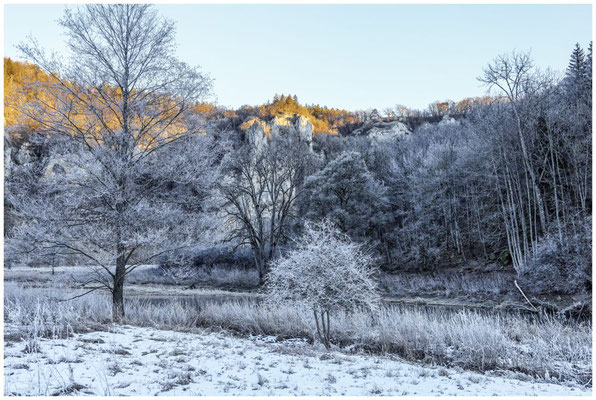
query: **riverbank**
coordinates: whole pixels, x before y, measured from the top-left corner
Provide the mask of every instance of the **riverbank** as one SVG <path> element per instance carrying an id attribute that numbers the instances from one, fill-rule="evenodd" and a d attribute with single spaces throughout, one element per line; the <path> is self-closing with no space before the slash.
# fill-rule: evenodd
<path id="1" fill-rule="evenodd" d="M 531 313 L 536 312 L 515 286 L 513 274 L 509 271 L 496 270 L 487 272 L 468 271 L 465 276 L 454 271 L 433 274 L 415 273 L 385 274 L 379 277 L 379 282 L 382 298 L 385 303 L 398 305 L 453 310 L 465 309 L 493 312 L 512 312 Z M 171 272 L 165 272 L 155 265 L 142 265 L 127 277 L 126 297 L 168 301 L 175 297 L 195 304 L 205 301 L 225 302 L 230 299 L 239 300 L 258 301 L 262 296 L 258 285 L 258 274 L 252 270 L 225 270 L 216 268 L 208 272 L 200 271 L 191 276 L 177 276 Z M 46 289 L 78 289 L 80 283 L 86 281 L 90 270 L 90 266 L 58 266 L 54 268 L 53 267 L 18 267 L 4 270 L 5 282 L 16 283 L 23 287 Z M 558 312 L 565 315 L 565 310 L 571 310 L 570 318 L 589 320 L 591 316 L 591 299 L 584 296 L 562 296 L 558 295 L 538 298 L 530 296 L 535 306 L 554 314 Z M 578 305 L 585 305 L 580 309 L 574 310 Z"/>

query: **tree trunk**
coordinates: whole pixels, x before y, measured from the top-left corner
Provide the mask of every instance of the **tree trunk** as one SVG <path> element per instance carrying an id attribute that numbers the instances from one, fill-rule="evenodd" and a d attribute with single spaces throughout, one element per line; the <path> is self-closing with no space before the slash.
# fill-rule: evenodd
<path id="1" fill-rule="evenodd" d="M 125 315 L 124 310 L 124 290 L 122 283 L 118 284 L 115 283 L 114 288 L 112 294 L 112 312 L 113 322 L 120 323 L 123 321 Z"/>
<path id="2" fill-rule="evenodd" d="M 327 350 L 330 350 L 331 348 L 330 337 L 330 321 L 329 312 L 327 309 L 326 314 L 326 327 L 325 342 L 325 346 Z"/>
<path id="3" fill-rule="evenodd" d="M 265 284 L 265 262 L 264 255 L 262 254 L 256 258 L 259 277 L 259 285 L 262 286 Z"/>
<path id="4" fill-rule="evenodd" d="M 323 341 L 323 336 L 320 327 L 318 316 L 316 308 L 312 310 L 314 311 L 313 312 L 316 324 L 317 332 L 318 336 L 322 343 Z"/>
<path id="5" fill-rule="evenodd" d="M 122 249 L 117 257 L 115 274 L 113 279 L 112 302 L 112 318 L 114 322 L 121 323 L 125 317 L 124 304 L 124 287 L 125 273 L 126 271 L 124 251 Z"/>
<path id="6" fill-rule="evenodd" d="M 313 311 L 315 319 L 317 331 L 320 340 L 327 350 L 331 350 L 330 337 L 330 326 L 329 311 L 319 311 L 318 313 L 316 307 Z M 320 317 L 320 324 L 319 321 L 319 315 Z"/>
<path id="7" fill-rule="evenodd" d="M 318 313 L 316 307 L 313 311 L 315 319 L 317 331 L 319 338 L 327 350 L 331 350 L 330 335 L 330 324 L 329 311 L 325 311 L 321 310 Z M 319 321 L 319 315 L 320 317 L 320 324 Z"/>
<path id="8" fill-rule="evenodd" d="M 513 102 L 513 110 L 516 118 L 518 134 L 522 151 L 522 157 L 527 171 L 530 175 L 532 187 L 536 198 L 536 205 L 538 209 L 542 234 L 546 233 L 546 214 L 542 197 L 535 173 L 526 145 L 522 129 L 521 117 L 518 112 L 516 105 Z"/>

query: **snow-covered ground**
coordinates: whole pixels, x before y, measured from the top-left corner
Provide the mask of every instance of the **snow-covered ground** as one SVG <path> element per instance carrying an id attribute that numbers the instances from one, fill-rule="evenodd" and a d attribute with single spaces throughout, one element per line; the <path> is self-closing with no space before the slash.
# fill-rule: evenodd
<path id="1" fill-rule="evenodd" d="M 328 352 L 299 340 L 276 341 L 271 337 L 238 338 L 222 333 L 184 333 L 126 326 L 115 326 L 108 332 L 95 332 L 76 335 L 72 338 L 63 340 L 39 340 L 40 353 L 25 353 L 25 342 L 5 341 L 5 395 L 90 394 L 95 395 L 432 395 L 591 395 L 591 388 L 572 387 L 514 379 L 512 374 L 481 374 L 439 367 L 424 367 L 393 358 L 360 354 L 350 355 L 335 351 Z M 17 328 L 7 323 L 4 332 L 9 333 Z"/>

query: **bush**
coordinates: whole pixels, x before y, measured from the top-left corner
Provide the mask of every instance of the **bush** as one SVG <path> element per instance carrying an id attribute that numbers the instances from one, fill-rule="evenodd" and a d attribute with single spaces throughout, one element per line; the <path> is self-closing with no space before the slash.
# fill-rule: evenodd
<path id="1" fill-rule="evenodd" d="M 252 253 L 250 249 L 244 248 L 235 249 L 227 247 L 215 247 L 207 249 L 193 252 L 184 252 L 162 259 L 160 263 L 160 267 L 165 269 L 186 266 L 191 266 L 197 268 L 203 268 L 208 270 L 215 267 L 234 269 L 234 268 L 247 269 L 252 267 Z"/>
<path id="2" fill-rule="evenodd" d="M 373 276 L 377 270 L 373 266 L 374 258 L 364 252 L 359 244 L 354 243 L 347 235 L 340 233 L 328 220 L 318 224 L 306 224 L 304 234 L 297 244 L 296 249 L 274 262 L 267 277 L 267 298 L 272 304 L 289 303 L 293 306 L 302 307 L 313 311 L 318 334 L 326 348 L 330 349 L 330 312 L 345 311 L 350 312 L 362 307 L 370 313 L 378 310 L 380 299 L 376 281 Z"/>
<path id="3" fill-rule="evenodd" d="M 181 252 L 160 260 L 158 271 L 159 277 L 177 285 L 188 285 L 192 287 L 201 283 L 207 283 L 218 286 L 231 286 L 237 288 L 252 289 L 259 285 L 257 272 L 254 268 L 252 259 L 253 255 L 250 249 L 236 249 L 219 247 L 193 252 Z"/>

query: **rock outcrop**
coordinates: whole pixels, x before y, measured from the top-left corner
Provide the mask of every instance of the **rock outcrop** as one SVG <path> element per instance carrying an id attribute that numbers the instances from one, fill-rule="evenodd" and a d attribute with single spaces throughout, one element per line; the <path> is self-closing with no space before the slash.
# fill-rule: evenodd
<path id="1" fill-rule="evenodd" d="M 243 124 L 246 136 L 249 144 L 254 147 L 259 149 L 262 148 L 267 141 L 267 137 L 271 135 L 271 130 L 269 126 L 263 121 L 257 118 L 254 118 Z"/>
<path id="2" fill-rule="evenodd" d="M 459 123 L 459 121 L 458 121 L 452 117 L 445 115 L 442 119 L 438 124 L 439 126 L 454 125 L 458 125 Z"/>
<path id="3" fill-rule="evenodd" d="M 298 114 L 293 115 L 283 114 L 284 115 L 275 116 L 271 121 L 267 122 L 256 117 L 250 119 L 244 122 L 240 127 L 244 132 L 249 143 L 257 148 L 261 148 L 269 139 L 286 135 L 294 135 L 300 141 L 306 144 L 312 150 L 313 131 L 314 131 L 313 125 L 307 117 Z"/>
<path id="4" fill-rule="evenodd" d="M 305 143 L 312 149 L 313 131 L 313 126 L 311 122 L 305 117 L 301 115 L 296 118 L 294 123 L 294 127 L 298 135 L 299 140 Z"/>
<path id="5" fill-rule="evenodd" d="M 353 134 L 358 135 L 366 135 L 372 139 L 381 141 L 390 140 L 410 134 L 410 131 L 404 123 L 397 121 L 388 122 L 376 121 L 366 123 L 366 124 L 360 128 L 353 131 Z"/>
<path id="6" fill-rule="evenodd" d="M 271 136 L 274 137 L 280 136 L 286 134 L 291 134 L 293 129 L 292 117 L 284 115 L 282 116 L 275 116 L 269 123 L 271 130 Z"/>

